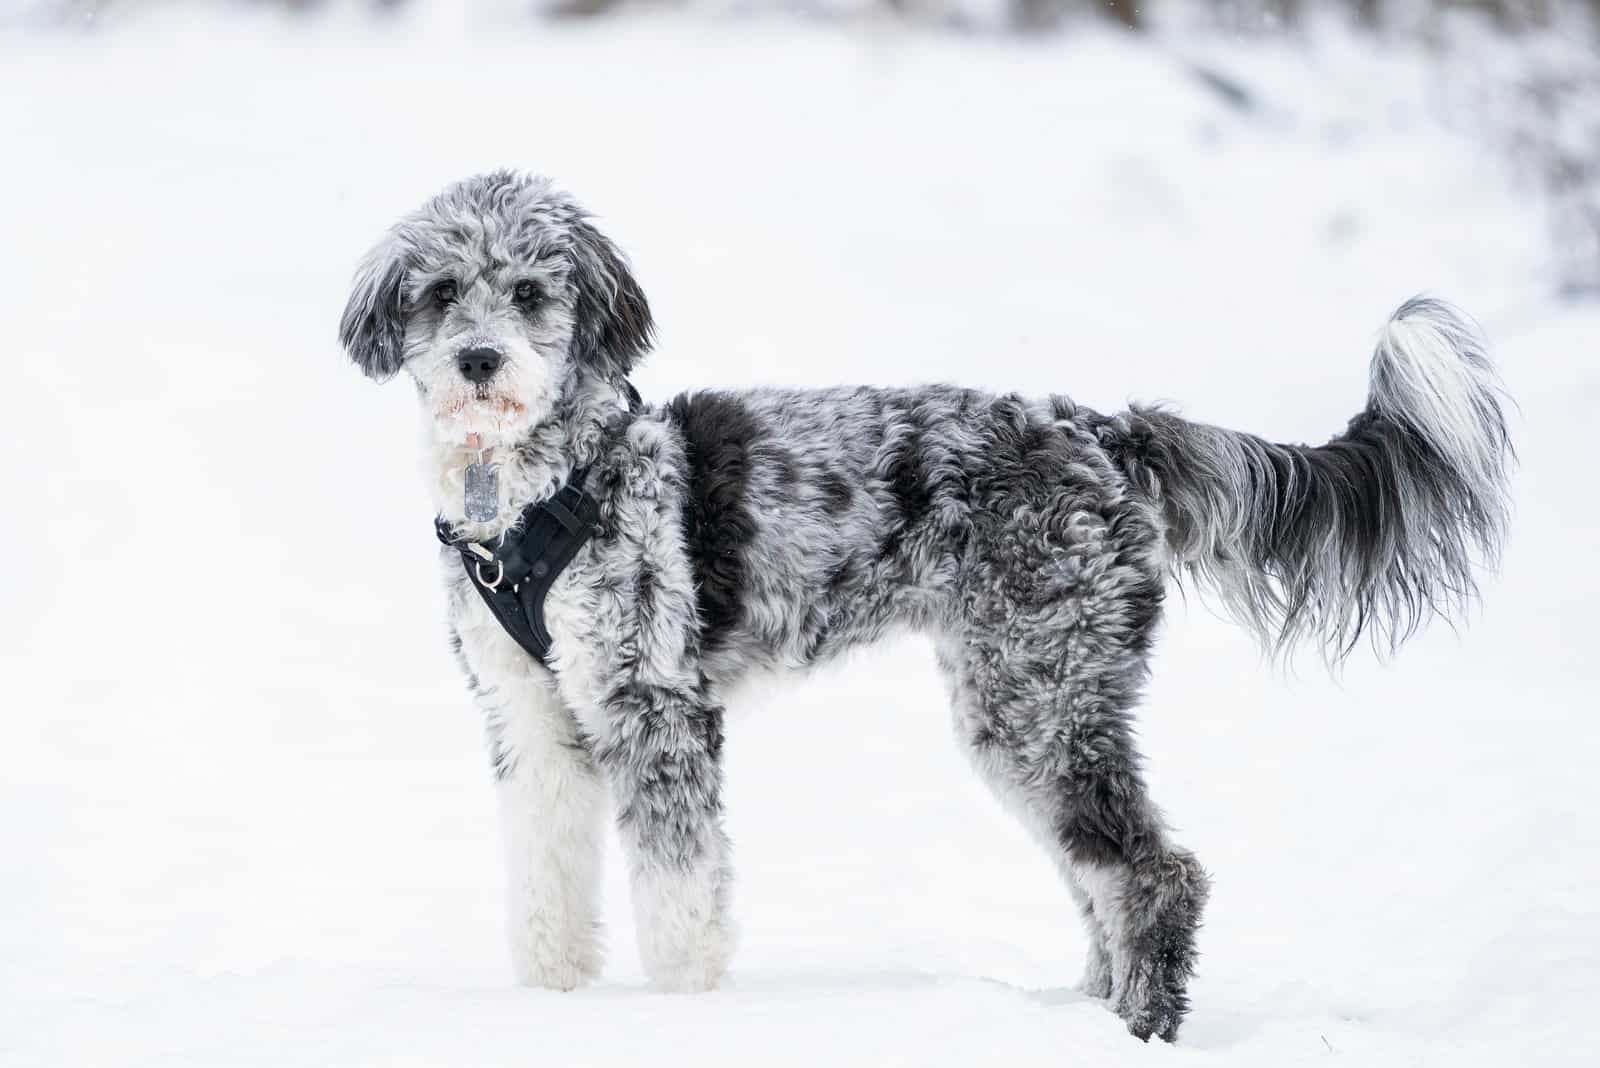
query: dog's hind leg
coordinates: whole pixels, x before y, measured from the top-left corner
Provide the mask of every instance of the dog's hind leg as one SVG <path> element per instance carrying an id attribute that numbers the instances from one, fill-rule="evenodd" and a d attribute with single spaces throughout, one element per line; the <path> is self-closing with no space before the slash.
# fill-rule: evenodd
<path id="1" fill-rule="evenodd" d="M 1110 940 L 1089 892 L 1074 869 L 1049 816 L 1049 806 L 1037 803 L 1032 794 L 1017 782 L 1015 759 L 989 742 L 990 733 L 984 724 L 990 719 L 976 690 L 963 668 L 964 643 L 940 646 L 939 662 L 951 692 L 953 718 L 957 736 L 977 772 L 1005 808 L 1018 818 L 1052 858 L 1079 912 L 1087 940 L 1086 963 L 1080 990 L 1089 996 L 1102 999 L 1111 997 L 1113 987 Z"/>
<path id="2" fill-rule="evenodd" d="M 1083 991 L 1108 998 L 1135 1036 L 1174 1039 L 1188 1004 L 1186 988 L 1195 960 L 1195 936 L 1208 887 L 1207 876 L 1190 854 L 1172 845 L 1143 780 L 1131 723 L 1163 597 L 1162 558 L 1150 549 L 1160 533 L 1134 509 L 1084 492 L 1076 499 L 1031 503 L 974 545 L 973 563 L 959 606 L 939 644 L 939 659 L 952 688 L 957 732 L 982 777 L 1049 852 L 1072 891 L 1091 938 Z"/>
<path id="3" fill-rule="evenodd" d="M 681 992 L 713 989 L 722 978 L 733 949 L 734 935 L 727 908 L 731 877 L 728 842 L 722 827 L 722 709 L 701 696 L 631 682 L 614 691 L 604 703 L 605 734 L 596 748 L 613 793 L 624 852 L 628 859 L 641 958 L 651 979 L 658 987 Z"/>
<path id="4" fill-rule="evenodd" d="M 1191 854 L 1170 844 L 1158 812 L 1148 798 L 1126 714 L 1107 703 L 1093 680 L 1085 682 L 1086 693 L 1076 698 L 1022 686 L 991 689 L 987 697 L 961 667 L 945 664 L 953 683 L 957 731 L 975 766 L 1003 804 L 1016 815 L 1053 858 L 1077 905 L 1090 940 L 1082 989 L 1089 996 L 1109 998 L 1134 1035 L 1173 1040 L 1189 1004 L 1186 989 L 1197 956 L 1194 942 L 1208 888 L 1208 878 Z"/>
<path id="5" fill-rule="evenodd" d="M 1167 843 L 1158 828 L 1148 828 L 1112 848 L 1107 838 L 1096 845 L 1077 845 L 1066 850 L 1075 873 L 1107 929 L 1107 959 L 1111 1000 L 1133 1035 L 1174 1041 L 1189 1006 L 1187 987 L 1197 956 L 1195 939 L 1209 888 L 1209 878 L 1191 853 Z M 1083 835 L 1104 833 L 1088 829 L 1096 817 L 1085 817 L 1076 833 Z"/>

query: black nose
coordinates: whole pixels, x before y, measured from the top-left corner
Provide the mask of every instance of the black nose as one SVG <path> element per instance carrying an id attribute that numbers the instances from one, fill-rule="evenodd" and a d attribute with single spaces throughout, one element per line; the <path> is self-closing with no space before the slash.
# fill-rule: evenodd
<path id="1" fill-rule="evenodd" d="M 486 347 L 474 347 L 458 353 L 457 362 L 460 372 L 468 381 L 476 383 L 485 381 L 493 375 L 501 364 L 503 357 L 499 351 Z"/>

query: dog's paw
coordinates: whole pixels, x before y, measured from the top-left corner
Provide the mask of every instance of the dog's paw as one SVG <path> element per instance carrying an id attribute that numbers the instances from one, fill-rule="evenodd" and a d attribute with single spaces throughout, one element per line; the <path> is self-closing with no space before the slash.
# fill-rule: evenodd
<path id="1" fill-rule="evenodd" d="M 641 939 L 640 949 L 646 972 L 655 988 L 667 992 L 690 993 L 710 991 L 718 986 L 726 973 L 734 948 L 734 938 L 721 921 L 713 920 L 688 927 L 680 926 L 666 932 L 658 931 Z"/>
<path id="2" fill-rule="evenodd" d="M 545 961 L 524 961 L 517 964 L 517 979 L 520 985 L 561 991 L 571 991 L 586 984 L 599 976 L 599 962 L 582 959 L 565 958 Z"/>
<path id="3" fill-rule="evenodd" d="M 1179 1028 L 1189 1009 L 1189 999 L 1185 988 L 1190 971 L 1185 960 L 1164 955 L 1135 962 L 1125 985 L 1120 991 L 1115 1010 L 1132 1035 L 1146 1042 L 1153 1036 L 1168 1042 L 1175 1042 Z"/>
<path id="4" fill-rule="evenodd" d="M 519 985 L 564 991 L 570 991 L 586 984 L 599 976 L 603 965 L 603 957 L 597 933 L 569 931 L 553 936 L 531 925 L 520 930 L 514 928 L 511 933 L 511 956 Z"/>
<path id="5" fill-rule="evenodd" d="M 676 993 L 697 993 L 711 991 L 718 987 L 726 973 L 729 955 L 718 952 L 708 952 L 700 955 L 674 960 L 658 960 L 646 966 L 653 986 L 662 991 Z"/>
<path id="6" fill-rule="evenodd" d="M 737 940 L 726 906 L 726 874 L 710 864 L 700 870 L 680 873 L 653 872 L 635 877 L 634 900 L 641 960 L 654 986 L 664 991 L 697 992 L 715 989 L 725 973 Z"/>
<path id="7" fill-rule="evenodd" d="M 1170 1005 L 1144 1005 L 1136 1009 L 1124 1007 L 1119 1012 L 1131 1035 L 1147 1043 L 1153 1035 L 1168 1043 L 1175 1043 L 1186 1010 Z"/>

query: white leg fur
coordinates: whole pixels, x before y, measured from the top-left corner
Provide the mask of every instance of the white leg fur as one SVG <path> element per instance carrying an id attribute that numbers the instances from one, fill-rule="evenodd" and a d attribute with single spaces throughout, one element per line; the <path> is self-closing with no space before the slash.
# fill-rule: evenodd
<path id="1" fill-rule="evenodd" d="M 517 979 L 525 985 L 570 990 L 598 976 L 602 963 L 599 923 L 599 894 L 607 803 L 604 787 L 550 678 L 503 631 L 469 590 L 456 618 L 464 660 L 473 677 L 475 693 L 488 721 L 505 851 L 508 943 Z"/>
<path id="2" fill-rule="evenodd" d="M 714 989 L 721 981 L 735 948 L 736 938 L 729 915 L 727 897 L 728 875 L 725 843 L 718 834 L 718 856 L 707 857 L 686 871 L 663 869 L 642 861 L 636 850 L 629 848 L 632 871 L 631 888 L 641 959 L 652 982 L 660 989 L 678 992 L 698 992 Z"/>
<path id="3" fill-rule="evenodd" d="M 1078 884 L 1070 863 L 1061 863 L 1059 867 L 1083 918 L 1088 944 L 1083 978 L 1079 989 L 1090 997 L 1111 998 L 1114 985 L 1108 933 L 1093 909 L 1093 901 L 1088 891 Z"/>
<path id="4" fill-rule="evenodd" d="M 1124 875 L 1115 869 L 1068 862 L 1064 867 L 1068 877 L 1093 905 L 1095 919 L 1100 928 L 1101 942 L 1097 953 L 1092 949 L 1086 966 L 1085 989 L 1096 996 L 1109 997 L 1115 1005 L 1125 994 L 1131 966 L 1128 925 L 1122 898 Z M 1098 986 L 1097 990 L 1088 989 L 1092 981 Z"/>
<path id="5" fill-rule="evenodd" d="M 602 964 L 598 916 L 605 803 L 604 791 L 582 751 L 549 726 L 566 713 L 550 698 L 545 707 L 503 711 L 505 755 L 513 762 L 497 786 L 505 854 L 507 886 L 507 932 L 513 964 L 520 983 L 569 991 L 598 975 Z"/>

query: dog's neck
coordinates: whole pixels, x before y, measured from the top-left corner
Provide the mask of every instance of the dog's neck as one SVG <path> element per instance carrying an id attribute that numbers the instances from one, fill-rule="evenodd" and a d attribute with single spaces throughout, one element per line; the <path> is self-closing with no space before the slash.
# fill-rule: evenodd
<path id="1" fill-rule="evenodd" d="M 444 441 L 431 421 L 425 430 L 425 472 L 436 513 L 455 528 L 457 535 L 474 541 L 493 542 L 515 523 L 527 507 L 555 495 L 577 469 L 595 464 L 605 444 L 608 426 L 627 416 L 627 403 L 615 388 L 603 383 L 580 381 L 554 405 L 548 417 L 530 428 L 514 442 L 482 440 L 470 446 L 464 436 Z M 467 466 L 481 461 L 495 466 L 499 508 L 494 520 L 470 522 L 465 515 L 465 483 Z"/>

